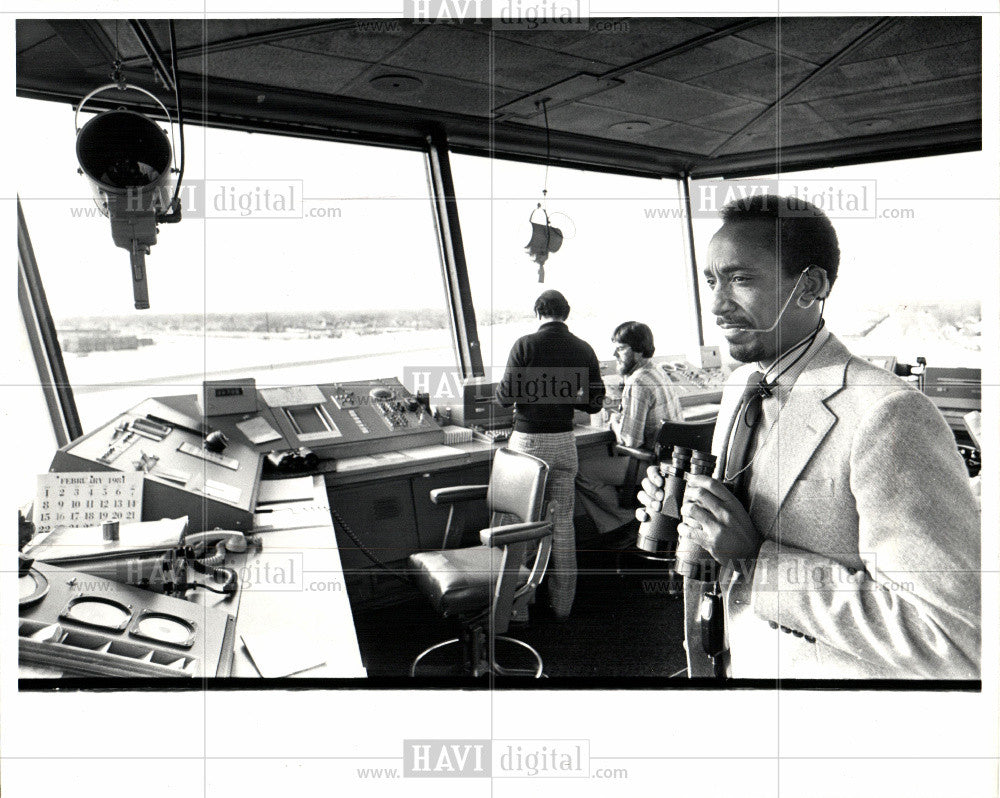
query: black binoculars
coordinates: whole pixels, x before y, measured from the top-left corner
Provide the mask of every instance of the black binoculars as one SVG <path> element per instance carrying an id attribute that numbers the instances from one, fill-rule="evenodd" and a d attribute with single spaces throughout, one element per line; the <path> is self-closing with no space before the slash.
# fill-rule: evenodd
<path id="1" fill-rule="evenodd" d="M 674 445 L 670 451 L 670 460 L 661 457 L 659 472 L 664 478 L 664 495 L 660 512 L 649 513 L 649 520 L 639 526 L 636 544 L 639 549 L 665 559 L 675 558 L 674 571 L 685 576 L 698 576 L 702 572 L 700 566 L 706 557 L 713 562 L 710 556 L 699 547 L 683 541 L 678 545 L 677 526 L 680 521 L 685 484 L 685 474 L 690 473 L 710 476 L 715 470 L 716 458 L 713 454 Z"/>

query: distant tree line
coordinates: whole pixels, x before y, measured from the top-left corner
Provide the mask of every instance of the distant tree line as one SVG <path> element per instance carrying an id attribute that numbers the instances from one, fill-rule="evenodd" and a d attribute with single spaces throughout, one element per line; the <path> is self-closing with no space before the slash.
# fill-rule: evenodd
<path id="1" fill-rule="evenodd" d="M 368 309 L 355 311 L 262 311 L 235 313 L 218 313 L 144 314 L 136 316 L 69 317 L 59 321 L 59 330 L 90 331 L 107 331 L 124 329 L 138 329 L 150 332 L 199 332 L 208 331 L 262 333 L 279 333 L 298 330 L 315 331 L 339 331 L 348 330 L 374 332 L 396 329 L 416 330 L 431 329 L 445 329 L 448 325 L 448 315 L 444 310 Z"/>
<path id="2" fill-rule="evenodd" d="M 59 320 L 59 331 L 90 332 L 128 329 L 152 332 L 201 332 L 206 331 L 264 333 L 279 333 L 298 330 L 315 331 L 340 331 L 349 330 L 372 333 L 395 329 L 417 330 L 444 329 L 450 324 L 446 310 L 410 309 L 367 309 L 354 311 L 264 311 L 221 313 L 144 314 L 132 316 L 70 317 Z M 491 309 L 477 313 L 479 323 L 483 325 L 502 324 L 531 318 L 531 313 L 521 311 Z"/>

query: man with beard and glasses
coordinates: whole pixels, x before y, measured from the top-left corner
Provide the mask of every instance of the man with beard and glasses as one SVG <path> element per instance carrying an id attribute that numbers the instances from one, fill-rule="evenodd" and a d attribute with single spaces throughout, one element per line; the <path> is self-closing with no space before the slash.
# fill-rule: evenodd
<path id="1" fill-rule="evenodd" d="M 618 325 L 612 336 L 617 372 L 623 379 L 620 406 L 611 416 L 611 427 L 619 443 L 627 447 L 652 449 L 659 430 L 665 420 L 682 420 L 682 410 L 677 392 L 667 374 L 650 361 L 655 349 L 652 331 L 647 325 L 636 321 L 628 321 Z M 581 462 L 576 481 L 577 497 L 600 534 L 605 534 L 634 520 L 634 509 L 620 506 L 619 491 L 625 479 L 629 461 L 627 456 L 587 458 Z"/>
<path id="2" fill-rule="evenodd" d="M 731 203 L 722 212 L 722 226 L 711 241 L 704 271 L 715 315 L 735 359 L 747 364 L 735 371 L 725 387 L 713 445 L 718 462 L 714 476 L 687 475 L 678 533 L 694 564 L 685 581 L 686 648 L 690 675 L 745 678 L 978 679 L 980 675 L 980 524 L 967 473 L 947 423 L 927 397 L 892 374 L 852 355 L 823 324 L 823 308 L 837 277 L 841 250 L 832 223 L 817 207 L 798 199 L 765 195 Z M 650 468 L 639 499 L 650 512 L 661 509 L 663 478 Z"/>

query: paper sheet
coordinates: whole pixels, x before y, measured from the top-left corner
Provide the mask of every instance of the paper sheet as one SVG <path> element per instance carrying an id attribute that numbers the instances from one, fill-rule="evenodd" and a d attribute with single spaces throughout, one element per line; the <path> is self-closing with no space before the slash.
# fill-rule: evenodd
<path id="1" fill-rule="evenodd" d="M 338 473 L 344 473 L 400 463 L 419 462 L 466 456 L 465 452 L 454 447 L 438 444 L 401 451 L 393 451 L 337 460 L 336 469 Z"/>
<path id="2" fill-rule="evenodd" d="M 104 541 L 102 526 L 81 528 L 59 529 L 49 534 L 37 544 L 25 551 L 26 556 L 45 561 L 54 559 L 165 548 L 179 544 L 181 531 L 187 527 L 187 516 L 180 518 L 120 525 L 119 541 Z"/>
<path id="3" fill-rule="evenodd" d="M 277 632 L 242 634 L 241 639 L 246 650 L 259 674 L 265 678 L 279 678 L 293 675 L 325 664 L 326 660 L 322 652 L 318 652 L 312 639 L 298 631 L 291 632 Z"/>
<path id="4" fill-rule="evenodd" d="M 418 461 L 449 458 L 448 457 L 464 456 L 466 453 L 459 449 L 446 445 L 439 444 L 415 448 L 402 452 L 408 459 Z"/>
<path id="5" fill-rule="evenodd" d="M 320 405 L 324 403 L 325 397 L 316 385 L 310 386 L 293 386 L 262 388 L 258 390 L 258 395 L 269 407 L 277 407 L 307 405 Z"/>
<path id="6" fill-rule="evenodd" d="M 270 425 L 266 419 L 261 416 L 256 416 L 250 419 L 237 423 L 236 426 L 246 437 L 251 444 L 258 445 L 282 439 L 282 436 Z"/>

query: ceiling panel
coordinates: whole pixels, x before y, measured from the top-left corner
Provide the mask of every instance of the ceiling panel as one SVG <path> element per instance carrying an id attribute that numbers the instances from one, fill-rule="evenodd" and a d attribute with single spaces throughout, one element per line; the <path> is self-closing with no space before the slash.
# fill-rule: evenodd
<path id="1" fill-rule="evenodd" d="M 17 56 L 18 64 L 30 69 L 32 73 L 40 78 L 57 79 L 64 75 L 68 67 L 74 68 L 81 71 L 85 71 L 85 67 L 76 57 L 73 53 L 67 51 L 65 44 L 57 37 L 50 37 Z M 106 82 L 106 75 L 102 75 L 101 83 Z M 96 82 L 92 88 L 96 88 L 100 84 Z"/>
<path id="2" fill-rule="evenodd" d="M 981 148 L 981 21 L 962 17 L 784 17 L 779 27 L 773 18 L 752 19 L 753 25 L 636 69 L 631 65 L 746 18 L 593 18 L 585 28 L 560 31 L 511 29 L 485 23 L 421 25 L 393 19 L 188 19 L 175 23 L 186 104 L 219 124 L 419 147 L 431 129 L 440 129 L 463 150 L 540 160 L 546 151 L 542 116 L 493 123 L 493 108 L 552 94 L 562 99 L 550 109 L 552 156 L 565 164 L 653 174 L 691 169 L 704 176 L 713 169 L 767 171 L 776 142 L 794 148 L 793 158 L 855 163 L 879 152 L 901 152 L 891 139 L 897 134 L 916 153 Z M 17 81 L 19 94 L 72 103 L 108 78 L 116 34 L 131 80 L 173 103 L 154 79 L 147 58 L 126 20 L 17 19 Z M 783 93 L 807 80 L 780 109 L 748 125 Z M 147 20 L 166 61 L 167 21 Z M 838 56 L 875 23 L 884 25 L 868 42 Z M 607 86 L 611 77 L 621 84 L 587 97 L 594 85 Z M 267 104 L 255 101 L 266 88 Z M 203 94 L 202 71 L 210 80 Z"/>
<path id="3" fill-rule="evenodd" d="M 767 104 L 774 103 L 779 97 L 817 69 L 817 65 L 788 55 L 778 56 L 772 53 L 749 62 L 691 79 L 692 84 L 747 99 Z M 778 70 L 780 60 L 780 76 Z"/>
<path id="4" fill-rule="evenodd" d="M 492 33 L 497 39 L 505 39 L 515 41 L 535 47 L 557 51 L 561 51 L 575 43 L 591 35 L 591 29 L 599 20 L 591 19 L 589 26 L 582 28 L 573 28 L 566 30 L 552 30 L 538 29 L 532 30 L 510 29 L 502 25 L 493 24 Z"/>
<path id="5" fill-rule="evenodd" d="M 666 78 L 683 81 L 722 70 L 735 65 L 751 61 L 769 53 L 768 49 L 754 43 L 735 37 L 728 37 L 722 41 L 709 43 L 698 48 L 671 57 L 659 63 L 644 67 L 643 71 Z"/>
<path id="6" fill-rule="evenodd" d="M 595 105 L 677 121 L 687 121 L 701 115 L 723 111 L 745 103 L 740 98 L 643 73 L 632 73 L 627 76 L 625 84 L 601 93 L 587 101 Z"/>
<path id="7" fill-rule="evenodd" d="M 785 104 L 781 103 L 770 112 L 756 121 L 752 126 L 741 132 L 719 150 L 718 155 L 726 155 L 738 152 L 777 146 L 779 140 L 785 147 L 810 141 L 829 141 L 838 138 L 840 134 L 836 126 L 827 121 L 806 103 Z"/>
<path id="8" fill-rule="evenodd" d="M 406 42 L 420 29 L 416 26 L 397 20 L 381 20 L 384 24 L 373 27 L 356 26 L 345 30 L 325 31 L 321 33 L 293 37 L 280 41 L 282 45 L 290 48 L 375 63 L 385 59 Z"/>
<path id="9" fill-rule="evenodd" d="M 832 68 L 808 82 L 793 98 L 797 101 L 810 100 L 854 93 L 859 85 L 864 85 L 867 89 L 890 88 L 904 86 L 914 82 L 897 56 L 861 62 L 847 63 Z"/>
<path id="10" fill-rule="evenodd" d="M 856 136 L 893 131 L 915 130 L 928 125 L 945 125 L 962 123 L 978 118 L 980 107 L 978 101 L 966 101 L 926 108 L 890 111 L 860 119 L 850 119 L 846 118 L 831 120 L 829 124 L 842 137 Z"/>
<path id="11" fill-rule="evenodd" d="M 425 25 L 383 62 L 390 66 L 400 67 L 415 72 L 422 72 L 465 79 L 484 84 L 489 82 L 490 70 L 489 38 L 471 30 L 448 25 Z"/>
<path id="12" fill-rule="evenodd" d="M 768 106 L 762 103 L 746 102 L 723 111 L 694 118 L 688 121 L 696 126 L 723 132 L 736 132 L 749 122 Z"/>
<path id="13" fill-rule="evenodd" d="M 846 62 L 861 61 L 935 48 L 972 39 L 981 40 L 981 23 L 978 17 L 910 17 L 896 20 L 890 31 L 860 48 L 845 59 Z"/>
<path id="14" fill-rule="evenodd" d="M 619 25 L 600 30 L 566 48 L 565 51 L 583 57 L 591 57 L 618 66 L 634 62 L 710 32 L 711 28 L 689 20 L 640 19 L 618 20 Z"/>
<path id="15" fill-rule="evenodd" d="M 785 17 L 780 19 L 780 28 L 774 20 L 740 33 L 740 37 L 777 51 L 814 63 L 821 63 L 848 45 L 866 29 L 877 22 L 879 18 L 839 17 Z"/>
<path id="16" fill-rule="evenodd" d="M 981 71 L 981 41 L 977 39 L 955 43 L 947 46 L 895 56 L 901 66 L 913 82 L 920 82 L 932 80 L 943 75 L 953 76 L 977 74 Z"/>
<path id="17" fill-rule="evenodd" d="M 608 65 L 592 59 L 556 53 L 504 39 L 494 39 L 492 80 L 498 85 L 511 88 L 517 88 L 530 92 L 582 73 L 600 74 L 608 70 Z"/>
<path id="18" fill-rule="evenodd" d="M 288 88 L 298 91 L 311 91 L 334 94 L 370 67 L 362 62 L 309 53 L 263 44 L 243 49 L 209 53 L 204 59 L 200 54 L 180 60 L 180 69 L 196 69 L 210 76 L 257 83 L 263 86 Z"/>
<path id="19" fill-rule="evenodd" d="M 726 139 L 726 134 L 721 133 L 680 123 L 674 123 L 668 126 L 651 131 L 642 138 L 644 142 L 672 150 L 706 155 Z"/>
<path id="20" fill-rule="evenodd" d="M 495 86 L 491 88 L 488 84 L 435 75 L 419 74 L 393 67 L 376 66 L 370 69 L 344 88 L 342 94 L 350 97 L 423 109 L 431 109 L 459 114 L 485 117 L 489 116 L 493 107 L 517 99 L 519 93 Z M 386 85 L 377 81 L 377 77 L 407 75 L 421 80 L 421 85 L 411 92 L 401 93 L 378 87 Z"/>
<path id="21" fill-rule="evenodd" d="M 827 120 L 851 118 L 862 119 L 895 111 L 902 111 L 915 108 L 924 108 L 980 99 L 981 93 L 980 77 L 976 75 L 926 83 L 894 89 L 860 92 L 850 95 L 811 101 L 810 106 Z"/>
<path id="22" fill-rule="evenodd" d="M 624 130 L 616 127 L 613 131 L 611 126 L 620 126 L 633 121 L 646 123 L 646 128 L 649 129 L 669 124 L 669 120 L 596 106 L 587 102 L 578 102 L 562 106 L 548 112 L 550 128 L 559 130 L 584 132 L 598 137 L 616 139 Z M 542 117 L 535 117 L 529 120 L 517 120 L 524 123 L 544 127 L 544 122 Z"/>
<path id="23" fill-rule="evenodd" d="M 35 26 L 17 26 L 16 31 L 16 52 L 20 54 L 25 52 L 36 45 L 54 36 L 56 32 L 47 24 L 43 23 Z"/>
<path id="24" fill-rule="evenodd" d="M 178 48 L 186 48 L 247 35 L 253 31 L 247 21 L 234 19 L 220 20 L 203 19 L 187 21 L 175 25 L 175 36 Z M 157 20 L 149 23 L 160 46 L 166 51 L 169 47 L 169 30 L 167 21 Z M 289 22 L 275 21 L 274 28 L 286 27 Z"/>

